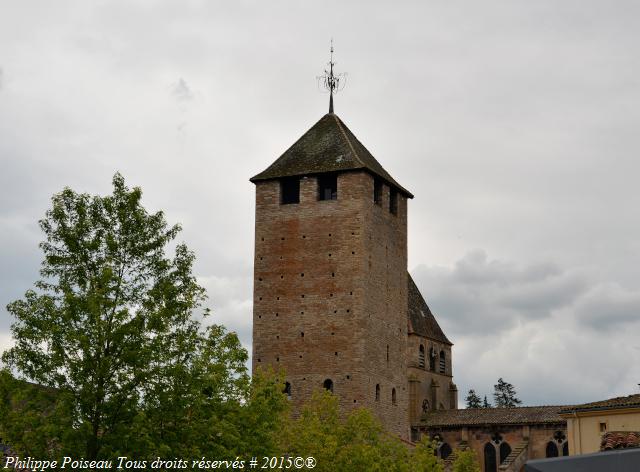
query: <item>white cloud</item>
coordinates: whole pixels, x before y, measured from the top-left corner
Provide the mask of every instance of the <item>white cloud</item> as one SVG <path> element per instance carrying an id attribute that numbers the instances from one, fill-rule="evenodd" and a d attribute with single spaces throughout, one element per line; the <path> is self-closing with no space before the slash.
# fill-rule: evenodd
<path id="1" fill-rule="evenodd" d="M 217 276 L 199 277 L 198 281 L 207 291 L 209 298 L 207 305 L 211 308 L 212 316 L 205 322 L 224 325 L 229 331 L 236 331 L 244 347 L 251 353 L 252 331 L 252 318 L 253 308 L 252 287 L 253 283 L 251 273 L 241 276 Z"/>
<path id="2" fill-rule="evenodd" d="M 14 343 L 13 339 L 9 333 L 0 333 L 0 354 L 9 349 L 13 347 Z"/>
<path id="3" fill-rule="evenodd" d="M 191 89 L 183 78 L 180 78 L 172 87 L 172 95 L 179 101 L 190 101 L 194 99 L 194 94 Z"/>
<path id="4" fill-rule="evenodd" d="M 461 333 L 473 333 L 482 336 L 512 328 L 518 323 L 528 319 L 551 317 L 552 312 L 573 302 L 586 288 L 585 276 L 575 273 L 565 272 L 555 265 L 550 263 L 532 265 L 520 267 L 512 263 L 496 260 L 489 261 L 485 252 L 481 250 L 475 250 L 468 253 L 451 268 L 420 265 L 414 271 L 414 276 L 435 313 L 442 313 L 442 323 Z"/>

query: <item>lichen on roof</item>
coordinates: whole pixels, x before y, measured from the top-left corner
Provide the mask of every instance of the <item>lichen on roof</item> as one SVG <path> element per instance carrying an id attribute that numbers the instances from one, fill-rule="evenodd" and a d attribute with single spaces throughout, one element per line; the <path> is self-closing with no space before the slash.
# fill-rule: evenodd
<path id="1" fill-rule="evenodd" d="M 355 170 L 366 170 L 385 181 L 409 198 L 413 198 L 412 194 L 397 183 L 347 127 L 337 115 L 330 113 L 325 115 L 275 161 L 267 169 L 251 178 L 252 182 L 275 179 L 292 176 Z"/>

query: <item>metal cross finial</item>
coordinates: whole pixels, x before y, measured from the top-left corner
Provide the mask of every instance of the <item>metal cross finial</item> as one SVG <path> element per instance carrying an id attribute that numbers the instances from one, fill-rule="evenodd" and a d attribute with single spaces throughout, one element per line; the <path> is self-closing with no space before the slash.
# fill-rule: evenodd
<path id="1" fill-rule="evenodd" d="M 333 45 L 333 39 L 331 39 L 330 53 L 329 70 L 325 70 L 324 76 L 318 77 L 318 80 L 322 79 L 324 88 L 330 93 L 329 113 L 334 113 L 333 100 L 333 94 L 343 89 L 346 81 L 346 74 L 335 74 L 333 69 L 335 64 L 333 60 L 333 54 L 334 50 Z"/>

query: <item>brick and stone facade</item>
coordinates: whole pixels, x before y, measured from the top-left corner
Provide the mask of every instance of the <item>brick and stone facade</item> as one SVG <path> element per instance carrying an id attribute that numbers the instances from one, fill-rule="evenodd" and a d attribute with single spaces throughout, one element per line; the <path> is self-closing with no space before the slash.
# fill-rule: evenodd
<path id="1" fill-rule="evenodd" d="M 417 290 L 407 271 L 407 200 L 413 196 L 392 178 L 334 114 L 327 114 L 264 172 L 251 179 L 256 184 L 256 204 L 253 337 L 253 369 L 270 366 L 284 371 L 295 413 L 315 389 L 331 388 L 338 397 L 343 411 L 365 406 L 377 415 L 387 429 L 405 438 L 409 437 L 411 422 L 418 423 L 421 405 L 427 399 L 432 408 L 451 408 L 457 404 L 452 387 L 451 344 L 444 336 L 432 336 L 429 329 L 415 329 L 409 319 L 410 290 Z M 446 369 L 428 374 L 429 366 L 418 366 L 419 343 L 446 356 Z M 323 199 L 319 189 L 326 178 L 335 178 L 338 183 L 334 198 Z M 292 179 L 294 196 L 291 202 L 284 186 Z M 438 325 L 430 312 L 429 326 Z"/>
<path id="2" fill-rule="evenodd" d="M 405 350 L 406 346 L 406 199 L 401 199 L 397 215 L 392 214 L 383 206 L 374 206 L 366 196 L 373 195 L 373 177 L 365 172 L 346 172 L 337 176 L 339 198 L 335 200 L 317 201 L 317 177 L 309 176 L 300 179 L 300 204 L 280 205 L 280 184 L 276 181 L 256 183 L 256 209 L 253 366 L 268 365 L 284 369 L 291 388 L 291 397 L 295 408 L 308 399 L 312 391 L 330 380 L 343 408 L 365 406 L 375 411 L 391 430 L 405 435 L 407 403 Z M 381 387 L 376 401 L 376 385 Z M 395 404 L 392 400 L 393 388 L 396 392 Z"/>
<path id="3" fill-rule="evenodd" d="M 537 406 L 535 407 L 497 408 L 431 411 L 423 416 L 421 432 L 436 440 L 439 445 L 438 454 L 448 457 L 442 453 L 463 449 L 470 449 L 474 451 L 479 460 L 482 472 L 520 472 L 527 460 L 549 457 L 565 456 L 569 454 L 566 422 L 559 414 L 563 406 Z"/>

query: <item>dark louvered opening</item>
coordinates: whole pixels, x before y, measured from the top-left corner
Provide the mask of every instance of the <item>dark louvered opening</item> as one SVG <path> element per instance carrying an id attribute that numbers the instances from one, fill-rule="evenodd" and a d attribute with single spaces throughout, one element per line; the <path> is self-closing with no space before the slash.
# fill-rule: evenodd
<path id="1" fill-rule="evenodd" d="M 295 204 L 299 203 L 300 199 L 300 181 L 298 177 L 292 177 L 288 178 L 285 178 L 280 181 L 281 187 L 281 204 Z"/>

